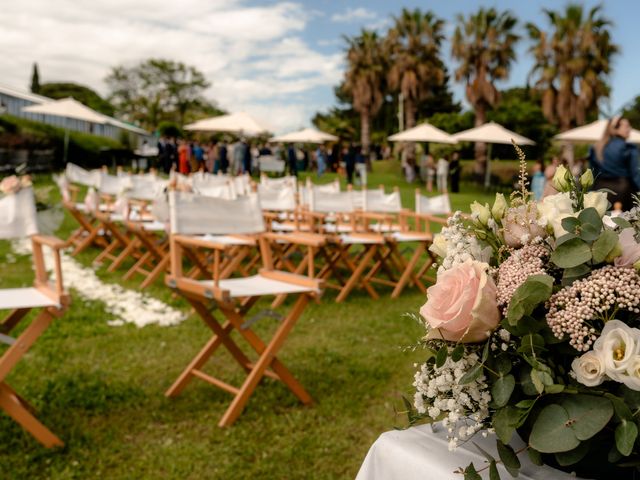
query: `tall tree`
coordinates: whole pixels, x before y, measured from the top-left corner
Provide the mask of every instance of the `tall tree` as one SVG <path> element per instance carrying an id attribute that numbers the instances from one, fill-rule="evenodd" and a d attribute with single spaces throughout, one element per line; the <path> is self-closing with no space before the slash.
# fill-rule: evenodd
<path id="1" fill-rule="evenodd" d="M 411 10 L 403 9 L 401 15 L 394 18 L 394 24 L 388 32 L 386 44 L 390 65 L 387 78 L 391 89 L 401 94 L 404 102 L 405 128 L 412 128 L 416 123 L 416 108 L 419 102 L 433 94 L 434 87 L 443 85 L 446 77 L 444 65 L 440 57 L 441 45 L 444 37 L 443 32 L 444 22 L 431 11 L 424 13 L 419 9 Z M 407 144 L 407 160 L 411 165 L 415 164 L 415 144 Z"/>
<path id="2" fill-rule="evenodd" d="M 361 140 L 363 153 L 368 154 L 371 142 L 370 133 L 370 121 L 379 111 L 384 99 L 384 88 L 386 72 L 385 58 L 381 39 L 376 32 L 363 29 L 360 35 L 351 38 L 345 37 L 348 43 L 347 60 L 348 64 L 343 87 L 353 100 L 353 107 L 360 114 Z"/>
<path id="3" fill-rule="evenodd" d="M 507 79 L 512 63 L 515 58 L 515 46 L 520 37 L 515 33 L 517 19 L 508 11 L 499 12 L 494 8 L 482 8 L 468 16 L 458 15 L 457 23 L 452 40 L 452 57 L 459 62 L 455 73 L 456 80 L 465 82 L 467 99 L 475 113 L 475 127 L 486 123 L 488 111 L 496 106 L 501 98 L 495 85 L 496 81 Z M 487 166 L 486 143 L 475 143 L 475 172 L 480 175 L 484 175 Z"/>
<path id="4" fill-rule="evenodd" d="M 37 63 L 34 63 L 33 66 L 31 82 L 30 91 L 35 94 L 40 94 L 40 87 L 41 89 L 39 78 L 39 72 Z"/>
<path id="5" fill-rule="evenodd" d="M 533 43 L 531 50 L 534 56 L 535 63 L 530 74 L 536 88 L 541 92 L 543 112 L 547 119 L 558 126 L 561 131 L 565 131 L 575 126 L 584 124 L 588 117 L 596 117 L 599 110 L 599 99 L 608 97 L 610 90 L 608 79 L 611 69 L 611 60 L 619 51 L 619 47 L 612 41 L 610 31 L 612 24 L 602 13 L 602 6 L 596 6 L 587 11 L 581 4 L 568 4 L 563 11 L 543 10 L 551 30 L 546 31 L 531 23 L 527 24 L 528 33 Z"/>
<path id="6" fill-rule="evenodd" d="M 155 129 L 162 120 L 169 120 L 183 124 L 191 112 L 198 111 L 208 111 L 215 107 L 203 97 L 204 90 L 210 85 L 203 74 L 194 67 L 170 60 L 160 59 L 148 59 L 133 67 L 115 66 L 106 79 L 110 92 L 109 98 L 115 106 L 117 111 L 130 121 L 136 121 L 148 128 Z"/>

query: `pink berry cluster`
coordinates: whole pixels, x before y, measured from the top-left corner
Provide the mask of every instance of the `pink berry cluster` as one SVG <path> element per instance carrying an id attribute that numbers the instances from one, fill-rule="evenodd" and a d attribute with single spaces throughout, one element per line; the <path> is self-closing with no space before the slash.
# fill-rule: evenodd
<path id="1" fill-rule="evenodd" d="M 608 265 L 591 273 L 587 278 L 574 282 L 571 286 L 564 288 L 552 296 L 547 303 L 548 312 L 546 318 L 548 324 L 557 338 L 561 339 L 568 335 L 570 344 L 578 351 L 588 351 L 597 338 L 596 331 L 591 321 L 606 315 L 612 317 L 615 313 L 611 309 L 624 310 L 634 313 L 640 313 L 640 275 L 632 268 L 624 268 Z"/>
<path id="2" fill-rule="evenodd" d="M 498 269 L 497 296 L 498 305 L 502 308 L 503 314 L 506 316 L 510 301 L 518 287 L 527 280 L 528 276 L 547 273 L 543 267 L 548 253 L 547 249 L 541 244 L 528 244 L 523 247 L 513 252 L 509 258 L 500 265 Z"/>

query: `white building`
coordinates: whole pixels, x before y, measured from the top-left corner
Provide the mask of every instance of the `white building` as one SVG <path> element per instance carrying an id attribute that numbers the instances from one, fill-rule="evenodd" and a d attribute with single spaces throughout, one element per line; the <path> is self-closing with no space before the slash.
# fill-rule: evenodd
<path id="1" fill-rule="evenodd" d="M 69 130 L 94 134 L 111 138 L 121 141 L 124 133 L 129 136 L 130 145 L 134 148 L 141 146 L 144 140 L 153 143 L 151 134 L 145 130 L 108 116 L 104 115 L 106 123 L 101 125 L 88 122 L 55 116 L 23 112 L 23 107 L 50 102 L 54 99 L 23 91 L 0 84 L 0 114 L 4 113 L 62 128 L 69 128 Z"/>

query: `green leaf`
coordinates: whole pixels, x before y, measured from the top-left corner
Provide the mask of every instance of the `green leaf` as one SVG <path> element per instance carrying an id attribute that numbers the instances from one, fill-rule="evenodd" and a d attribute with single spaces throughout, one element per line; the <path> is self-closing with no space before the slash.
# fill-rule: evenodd
<path id="1" fill-rule="evenodd" d="M 583 264 L 572 268 L 565 269 L 563 273 L 562 281 L 562 285 L 565 286 L 571 285 L 575 281 L 585 277 L 591 272 L 591 268 L 587 264 Z"/>
<path id="2" fill-rule="evenodd" d="M 550 385 L 545 385 L 544 391 L 548 394 L 557 394 L 563 392 L 565 388 L 565 386 L 560 384 L 552 384 Z"/>
<path id="3" fill-rule="evenodd" d="M 448 347 L 445 345 L 438 350 L 436 357 L 436 367 L 439 368 L 443 366 L 446 361 L 448 354 Z"/>
<path id="4" fill-rule="evenodd" d="M 618 450 L 615 446 L 613 447 L 612 447 L 608 453 L 607 459 L 609 463 L 618 463 L 623 457 L 623 456 Z"/>
<path id="5" fill-rule="evenodd" d="M 512 367 L 512 362 L 509 357 L 505 355 L 501 355 L 494 358 L 494 366 L 496 371 L 502 376 L 507 374 L 511 371 Z"/>
<path id="6" fill-rule="evenodd" d="M 537 305 L 547 300 L 551 296 L 554 280 L 552 276 L 542 274 L 529 276 L 526 281 L 519 286 L 514 293 L 509 304 L 507 316 L 508 321 L 511 325 L 515 325 L 524 315 L 530 315 Z"/>
<path id="7" fill-rule="evenodd" d="M 556 239 L 556 248 L 566 242 L 572 239 L 577 238 L 578 238 L 576 234 L 572 233 L 567 233 Z"/>
<path id="8" fill-rule="evenodd" d="M 612 394 L 608 393 L 604 395 L 613 403 L 614 410 L 616 417 L 619 421 L 626 420 L 633 421 L 633 415 L 631 410 L 624 400 Z"/>
<path id="9" fill-rule="evenodd" d="M 587 440 L 603 429 L 612 417 L 614 412 L 613 406 L 610 400 L 606 398 L 592 395 L 579 394 L 566 397 L 561 401 L 561 405 L 566 409 L 572 421 L 570 427 L 578 440 Z"/>
<path id="10" fill-rule="evenodd" d="M 489 462 L 495 461 L 495 459 L 492 455 L 482 448 L 475 442 L 472 442 L 473 444 L 487 460 Z"/>
<path id="11" fill-rule="evenodd" d="M 460 361 L 459 360 L 463 357 L 464 353 L 464 347 L 461 343 L 454 348 L 454 349 L 451 354 L 451 357 L 454 362 Z"/>
<path id="12" fill-rule="evenodd" d="M 499 456 L 505 467 L 508 471 L 513 477 L 517 477 L 521 464 L 518 458 L 513 449 L 510 445 L 504 443 L 497 439 L 497 448 Z"/>
<path id="13" fill-rule="evenodd" d="M 610 230 L 605 230 L 600 236 L 593 244 L 592 249 L 593 260 L 595 264 L 603 262 L 607 256 L 614 248 L 617 244 L 619 240 L 618 235 L 614 231 Z"/>
<path id="14" fill-rule="evenodd" d="M 535 354 L 540 353 L 544 348 L 545 342 L 543 336 L 539 334 L 526 334 L 521 339 L 521 344 L 519 348 L 518 347 L 518 352 L 528 354 L 535 356 Z"/>
<path id="15" fill-rule="evenodd" d="M 624 420 L 616 427 L 615 434 L 616 447 L 622 455 L 627 456 L 631 454 L 636 439 L 638 435 L 638 428 L 635 422 Z"/>
<path id="16" fill-rule="evenodd" d="M 535 388 L 537 393 L 540 394 L 544 391 L 544 382 L 543 382 L 540 374 L 542 373 L 538 371 L 539 370 L 532 369 L 530 375 L 531 380 Z"/>
<path id="17" fill-rule="evenodd" d="M 518 408 L 523 409 L 528 409 L 532 407 L 535 403 L 537 399 L 529 399 L 525 400 L 522 400 L 518 402 L 515 406 Z"/>
<path id="18" fill-rule="evenodd" d="M 504 443 L 509 443 L 515 430 L 520 422 L 523 415 L 520 410 L 512 406 L 509 405 L 496 411 L 493 417 L 492 424 L 499 439 Z"/>
<path id="19" fill-rule="evenodd" d="M 589 224 L 596 228 L 599 231 L 601 231 L 603 227 L 603 223 L 599 213 L 594 207 L 584 208 L 578 215 L 578 219 L 583 225 Z"/>
<path id="20" fill-rule="evenodd" d="M 576 437 L 574 433 L 568 425 L 570 418 L 569 414 L 565 408 L 558 404 L 550 404 L 543 409 L 538 416 L 533 426 L 529 439 L 530 446 L 542 453 L 552 453 L 569 451 L 577 447 L 580 442 Z"/>
<path id="21" fill-rule="evenodd" d="M 483 362 L 483 363 L 487 361 L 489 355 L 490 341 L 487 341 L 483 349 L 481 358 L 481 362 Z"/>
<path id="22" fill-rule="evenodd" d="M 531 374 L 532 368 L 521 368 L 520 373 L 520 385 L 522 390 L 525 395 L 532 396 L 538 395 L 539 392 L 537 390 L 531 379 Z"/>
<path id="23" fill-rule="evenodd" d="M 581 230 L 579 236 L 581 239 L 588 242 L 592 242 L 598 238 L 602 230 L 590 224 L 586 224 L 581 227 Z"/>
<path id="24" fill-rule="evenodd" d="M 575 234 L 576 232 L 576 227 L 579 227 L 581 224 L 580 220 L 577 218 L 570 216 L 571 217 L 566 217 L 561 220 L 561 224 L 564 230 L 568 231 L 567 232 Z"/>
<path id="25" fill-rule="evenodd" d="M 572 268 L 587 262 L 592 258 L 591 250 L 588 244 L 579 238 L 575 238 L 567 241 L 557 247 L 551 255 L 550 260 L 556 265 L 561 268 Z"/>
<path id="26" fill-rule="evenodd" d="M 472 367 L 460 378 L 458 382 L 461 386 L 472 382 L 476 380 L 482 374 L 483 368 L 483 363 L 478 363 Z"/>
<path id="27" fill-rule="evenodd" d="M 579 446 L 574 449 L 567 452 L 559 452 L 555 454 L 555 458 L 561 466 L 565 466 L 572 465 L 582 460 L 589 450 L 588 442 L 581 442 Z"/>
<path id="28" fill-rule="evenodd" d="M 501 407 L 507 404 L 510 398 L 515 386 L 515 378 L 511 374 L 498 378 L 493 385 L 491 389 L 492 397 L 496 407 Z"/>
<path id="29" fill-rule="evenodd" d="M 611 220 L 622 229 L 629 228 L 633 226 L 625 219 L 621 217 L 612 217 Z"/>
<path id="30" fill-rule="evenodd" d="M 495 460 L 490 462 L 489 467 L 489 479 L 492 480 L 501 480 L 501 478 L 498 470 L 496 464 Z"/>
<path id="31" fill-rule="evenodd" d="M 477 472 L 472 462 L 464 471 L 464 480 L 482 480 L 482 478 Z"/>
<path id="32" fill-rule="evenodd" d="M 540 452 L 530 447 L 527 450 L 529 458 L 534 465 L 538 466 L 542 466 L 543 464 L 542 458 Z"/>

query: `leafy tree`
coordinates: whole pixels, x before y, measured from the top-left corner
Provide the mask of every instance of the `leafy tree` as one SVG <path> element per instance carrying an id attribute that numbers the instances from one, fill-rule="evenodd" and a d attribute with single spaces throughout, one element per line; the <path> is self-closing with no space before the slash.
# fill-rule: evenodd
<path id="1" fill-rule="evenodd" d="M 37 63 L 34 63 L 33 66 L 31 84 L 30 88 L 31 92 L 35 94 L 39 94 L 41 88 L 39 80 L 39 74 L 38 67 Z"/>
<path id="2" fill-rule="evenodd" d="M 187 119 L 205 111 L 216 108 L 203 97 L 204 90 L 210 85 L 200 71 L 183 63 L 164 59 L 148 59 L 132 67 L 118 66 L 113 68 L 106 79 L 110 92 L 109 98 L 114 104 L 118 112 L 130 121 L 136 121 L 148 128 L 155 129 L 162 120 L 174 121 L 182 125 Z"/>
<path id="3" fill-rule="evenodd" d="M 400 16 L 394 18 L 394 24 L 388 32 L 386 43 L 390 66 L 388 74 L 388 80 L 391 90 L 401 93 L 404 101 L 405 128 L 412 128 L 416 123 L 417 106 L 419 102 L 433 94 L 433 88 L 445 84 L 445 72 L 444 65 L 440 57 L 440 49 L 444 37 L 443 32 L 444 22 L 431 11 L 423 13 L 418 9 L 413 10 L 403 9 Z M 415 145 L 408 143 L 407 160 L 410 164 L 415 164 Z"/>
<path id="4" fill-rule="evenodd" d="M 577 125 L 582 125 L 591 117 L 597 117 L 599 99 L 608 97 L 610 92 L 608 77 L 611 72 L 611 61 L 619 51 L 619 47 L 612 41 L 610 32 L 611 22 L 602 15 L 602 6 L 596 6 L 587 11 L 580 4 L 568 4 L 563 11 L 543 10 L 551 30 L 546 31 L 531 22 L 527 24 L 529 35 L 534 43 L 530 50 L 534 54 L 535 63 L 530 75 L 536 88 L 542 93 L 542 105 L 544 116 L 551 122 L 559 126 L 560 131 L 565 131 Z"/>
<path id="5" fill-rule="evenodd" d="M 363 29 L 360 35 L 352 38 L 346 37 L 348 43 L 347 58 L 347 70 L 345 74 L 345 80 L 342 86 L 351 97 L 353 101 L 353 107 L 360 115 L 361 139 L 363 153 L 368 153 L 370 146 L 370 126 L 371 118 L 377 114 L 384 100 L 385 72 L 385 59 L 381 40 L 376 32 Z"/>
<path id="6" fill-rule="evenodd" d="M 452 40 L 452 55 L 458 62 L 458 67 L 455 72 L 456 81 L 464 81 L 466 85 L 466 96 L 475 113 L 475 126 L 479 126 L 487 122 L 487 112 L 498 104 L 500 96 L 494 82 L 508 78 L 509 71 L 515 58 L 515 46 L 520 37 L 514 32 L 518 20 L 508 11 L 499 12 L 492 8 L 482 8 L 466 17 L 458 14 L 456 27 Z M 478 142 L 475 145 L 475 172 L 479 175 L 485 174 L 487 162 L 486 144 Z"/>
<path id="7" fill-rule="evenodd" d="M 72 83 L 45 83 L 40 86 L 39 94 L 54 99 L 61 99 L 71 97 L 91 108 L 99 112 L 109 116 L 113 116 L 115 111 L 113 106 L 92 89 L 83 85 Z"/>

